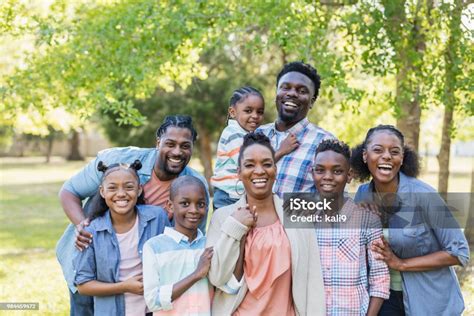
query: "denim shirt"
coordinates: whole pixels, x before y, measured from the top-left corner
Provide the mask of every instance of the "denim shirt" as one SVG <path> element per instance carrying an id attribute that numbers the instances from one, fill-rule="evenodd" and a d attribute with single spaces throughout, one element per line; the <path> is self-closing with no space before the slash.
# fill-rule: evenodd
<path id="1" fill-rule="evenodd" d="M 94 280 L 109 283 L 115 283 L 119 282 L 119 273 L 120 255 L 119 244 L 110 217 L 110 211 L 107 211 L 105 215 L 96 219 L 91 222 L 90 226 L 85 229 L 93 235 L 93 241 L 91 245 L 82 252 L 76 250 L 73 258 L 74 274 L 74 284 L 82 284 Z M 170 226 L 166 211 L 160 207 L 145 205 L 137 205 L 138 215 L 138 230 L 139 234 L 138 251 L 141 257 L 143 246 L 147 240 L 164 232 L 165 226 Z M 119 295 L 105 296 L 94 296 L 94 315 L 112 315 L 125 316 L 125 307 L 124 294 Z"/>
<path id="2" fill-rule="evenodd" d="M 155 148 L 122 147 L 120 148 L 111 148 L 100 151 L 95 159 L 91 161 L 80 171 L 64 183 L 62 188 L 72 193 L 83 200 L 92 196 L 96 193 L 101 183 L 102 173 L 97 170 L 97 165 L 99 161 L 103 161 L 107 165 L 115 163 L 133 163 L 136 159 L 140 160 L 142 164 L 142 168 L 137 171 L 142 186 L 149 181 L 151 177 L 158 152 Z M 66 229 L 56 246 L 56 255 L 63 271 L 64 276 L 70 290 L 75 294 L 76 290 L 73 284 L 73 279 L 72 256 L 74 252 L 75 232 L 74 234 L 75 227 L 71 223 Z M 201 180 L 204 184 L 206 189 L 206 200 L 208 206 L 210 200 L 207 182 L 203 176 L 193 169 L 189 167 L 185 167 L 179 176 L 190 175 L 194 176 Z M 204 233 L 207 221 L 207 209 L 206 215 L 199 227 Z"/>
<path id="3" fill-rule="evenodd" d="M 441 198 L 431 186 L 415 178 L 407 176 L 400 171 L 399 176 L 399 185 L 397 193 L 399 200 L 398 210 L 388 219 L 389 235 L 389 243 L 394 253 L 402 259 L 424 256 L 439 251 L 445 251 L 457 258 L 463 267 L 468 264 L 470 252 L 466 238 L 451 213 Z M 402 272 L 404 308 L 407 315 L 460 315 L 464 309 L 464 302 L 456 275 L 453 267 L 445 267 L 434 270 L 417 272 Z M 360 186 L 355 197 L 356 202 L 373 200 L 373 183 L 368 183 Z"/>

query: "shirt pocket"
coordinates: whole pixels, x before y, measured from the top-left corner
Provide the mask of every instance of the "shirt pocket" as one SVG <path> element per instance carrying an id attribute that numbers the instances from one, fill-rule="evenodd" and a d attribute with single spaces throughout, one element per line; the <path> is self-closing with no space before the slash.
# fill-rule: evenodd
<path id="1" fill-rule="evenodd" d="M 360 239 L 356 237 L 350 237 L 346 238 L 341 238 L 338 240 L 337 257 L 342 263 L 357 263 L 358 261 L 360 249 Z"/>
<path id="2" fill-rule="evenodd" d="M 429 240 L 428 231 L 427 227 L 423 224 L 419 224 L 417 225 L 411 226 L 403 228 L 402 232 L 403 234 L 403 245 L 404 251 L 407 255 L 411 256 L 415 256 L 424 255 L 428 253 L 429 247 Z"/>

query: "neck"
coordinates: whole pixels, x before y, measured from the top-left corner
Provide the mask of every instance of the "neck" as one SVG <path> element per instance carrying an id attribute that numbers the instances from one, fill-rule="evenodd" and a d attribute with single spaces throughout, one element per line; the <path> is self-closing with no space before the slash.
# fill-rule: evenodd
<path id="1" fill-rule="evenodd" d="M 135 219 L 137 215 L 135 208 L 134 210 L 125 214 L 117 214 L 111 211 L 110 212 L 111 217 L 112 225 L 117 233 L 122 233 L 126 232 L 131 229 L 131 228 L 135 223 Z"/>
<path id="2" fill-rule="evenodd" d="M 197 233 L 198 233 L 197 229 L 193 230 L 194 229 L 188 229 L 179 225 L 178 226 L 175 222 L 175 230 L 181 233 L 187 237 L 188 237 L 189 243 L 197 238 Z"/>
<path id="3" fill-rule="evenodd" d="M 154 165 L 154 166 L 153 170 L 155 174 L 160 181 L 168 181 L 177 178 L 177 175 L 171 174 L 160 168 L 158 159 L 157 159 Z"/>
<path id="4" fill-rule="evenodd" d="M 274 211 L 275 209 L 273 202 L 273 195 L 271 194 L 263 199 L 257 199 L 247 194 L 247 205 L 248 203 L 250 209 L 252 210 L 255 205 L 255 207 L 258 213 L 264 213 L 270 211 Z"/>
<path id="5" fill-rule="evenodd" d="M 287 122 L 283 121 L 279 118 L 278 118 L 275 123 L 275 126 L 278 131 L 286 131 L 298 123 L 299 122 Z"/>
<path id="6" fill-rule="evenodd" d="M 375 180 L 374 181 L 375 190 L 380 193 L 396 193 L 398 190 L 398 185 L 399 181 L 397 176 L 394 180 L 388 183 L 381 183 Z"/>

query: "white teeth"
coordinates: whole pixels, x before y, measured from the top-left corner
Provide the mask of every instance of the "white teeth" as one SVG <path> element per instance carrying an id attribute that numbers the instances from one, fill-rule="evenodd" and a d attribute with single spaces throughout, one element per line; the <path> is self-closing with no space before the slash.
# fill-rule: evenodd
<path id="1" fill-rule="evenodd" d="M 290 101 L 288 101 L 284 103 L 285 105 L 293 107 L 297 107 L 298 106 L 294 103 Z"/>
<path id="2" fill-rule="evenodd" d="M 179 163 L 182 161 L 179 159 L 168 158 L 171 162 L 175 163 Z"/>
<path id="3" fill-rule="evenodd" d="M 266 183 L 267 181 L 267 179 L 253 179 L 252 182 L 255 183 Z"/>
<path id="4" fill-rule="evenodd" d="M 381 168 L 390 169 L 391 171 L 392 167 L 392 166 L 388 164 L 381 164 L 377 166 L 379 167 L 377 168 Z"/>
<path id="5" fill-rule="evenodd" d="M 129 203 L 128 202 L 127 200 L 117 200 L 119 201 L 115 201 L 115 205 L 116 204 L 119 206 L 125 206 Z"/>

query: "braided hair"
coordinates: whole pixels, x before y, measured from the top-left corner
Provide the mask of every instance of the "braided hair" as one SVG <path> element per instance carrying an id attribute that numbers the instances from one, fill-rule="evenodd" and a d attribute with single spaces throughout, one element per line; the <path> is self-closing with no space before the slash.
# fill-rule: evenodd
<path id="1" fill-rule="evenodd" d="M 197 136 L 197 132 L 194 127 L 193 125 L 191 116 L 187 115 L 172 115 L 170 116 L 166 116 L 161 126 L 157 129 L 156 133 L 156 137 L 159 138 L 164 134 L 165 134 L 168 128 L 171 127 L 187 128 L 191 133 L 192 135 L 192 139 L 193 143 L 196 140 Z"/>
<path id="2" fill-rule="evenodd" d="M 278 89 L 278 84 L 280 80 L 286 73 L 293 72 L 297 72 L 302 74 L 306 76 L 313 82 L 314 88 L 314 100 L 318 97 L 321 83 L 321 79 L 315 68 L 309 64 L 300 61 L 291 62 L 286 64 L 282 69 L 277 76 L 276 84 Z"/>
<path id="3" fill-rule="evenodd" d="M 404 136 L 397 128 L 392 125 L 379 125 L 368 130 L 367 134 L 363 142 L 352 149 L 351 166 L 355 174 L 355 178 L 362 182 L 368 180 L 371 175 L 367 165 L 363 160 L 363 152 L 367 149 L 367 145 L 370 141 L 374 133 L 379 132 L 387 132 L 393 134 L 400 140 L 403 150 L 403 161 L 400 170 L 402 172 L 408 176 L 413 177 L 417 177 L 420 170 L 420 166 L 418 154 L 410 147 L 405 144 Z"/>
<path id="4" fill-rule="evenodd" d="M 119 169 L 130 171 L 137 179 L 137 183 L 140 184 L 139 177 L 137 171 L 141 169 L 142 165 L 139 160 L 135 160 L 132 164 L 120 163 L 114 163 L 108 166 L 101 161 L 99 161 L 97 166 L 97 170 L 103 173 L 101 180 L 101 185 L 107 176 L 114 171 L 121 170 Z M 91 221 L 96 218 L 104 216 L 108 208 L 104 198 L 101 195 L 99 189 L 95 195 L 91 197 L 91 201 L 88 207 L 91 211 L 89 217 Z M 143 190 L 140 196 L 139 196 L 137 201 L 137 205 L 141 204 L 145 204 L 144 195 Z"/>

